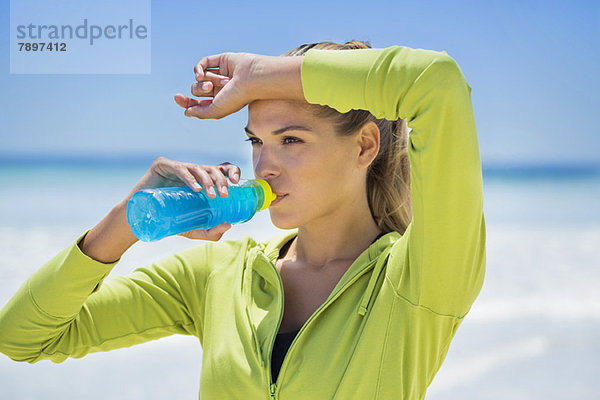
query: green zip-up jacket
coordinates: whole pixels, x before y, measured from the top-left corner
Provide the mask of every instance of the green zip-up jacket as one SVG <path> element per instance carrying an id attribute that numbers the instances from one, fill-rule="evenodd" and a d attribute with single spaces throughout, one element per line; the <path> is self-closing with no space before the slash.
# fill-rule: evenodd
<path id="1" fill-rule="evenodd" d="M 238 240 L 205 242 L 138 269 L 126 276 L 107 276 L 120 259 L 108 265 L 84 255 L 78 245 L 88 230 L 29 277 L 0 312 L 0 351 L 14 360 L 33 363 L 46 358 L 59 363 L 70 357 L 79 358 L 89 353 L 125 347 L 177 333 L 198 336 L 203 350 L 199 399 L 422 399 L 446 355 L 453 336 L 482 288 L 485 268 L 485 232 L 480 155 L 469 86 L 456 62 L 444 52 L 393 46 L 388 48 L 335 51 L 310 49 L 304 57 L 301 69 L 302 87 L 308 103 L 327 105 L 345 113 L 351 109 L 367 109 L 380 119 L 406 119 L 411 129 L 408 146 L 411 175 L 412 220 L 404 233 L 390 232 L 378 239 L 355 260 L 324 303 L 311 316 L 295 338 L 283 362 L 277 381 L 272 383 L 270 368 L 272 349 L 283 315 L 284 296 L 281 278 L 275 266 L 281 247 L 298 234 L 296 229 L 259 243 L 247 235 Z"/>

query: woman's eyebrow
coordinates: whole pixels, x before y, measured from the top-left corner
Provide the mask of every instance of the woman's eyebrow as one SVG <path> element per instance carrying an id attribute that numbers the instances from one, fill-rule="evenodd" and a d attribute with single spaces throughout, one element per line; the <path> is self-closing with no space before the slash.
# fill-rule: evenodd
<path id="1" fill-rule="evenodd" d="M 290 130 L 298 130 L 307 131 L 313 133 L 314 133 L 311 129 L 303 126 L 297 125 L 291 125 L 293 126 L 289 126 L 282 128 L 278 129 L 272 132 L 273 135 L 278 135 Z M 244 129 L 249 135 L 258 136 L 252 132 L 248 127 L 244 127 Z"/>

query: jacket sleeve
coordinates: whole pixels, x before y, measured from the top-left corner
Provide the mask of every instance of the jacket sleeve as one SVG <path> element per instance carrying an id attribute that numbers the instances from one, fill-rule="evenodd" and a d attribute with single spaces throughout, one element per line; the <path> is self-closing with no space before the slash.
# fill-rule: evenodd
<path id="1" fill-rule="evenodd" d="M 377 118 L 392 120 L 404 118 L 411 129 L 408 145 L 411 179 L 410 183 L 413 217 L 402 238 L 395 243 L 387 266 L 386 275 L 393 284 L 397 294 L 413 304 L 426 307 L 437 313 L 461 317 L 465 315 L 482 287 L 485 270 L 485 224 L 483 211 L 482 175 L 477 135 L 471 98 L 471 89 L 456 62 L 444 52 L 394 46 L 382 49 L 328 50 L 311 49 L 305 55 L 302 64 L 302 82 L 305 98 L 310 103 L 330 106 L 343 113 L 353 109 L 366 109 Z"/>
<path id="2" fill-rule="evenodd" d="M 89 230 L 45 264 L 28 279 L 0 311 L 0 351 L 16 361 L 36 362 L 45 358 L 58 363 L 69 357 L 79 358 L 89 353 L 125 347 L 176 333 L 196 335 L 201 339 L 202 320 L 193 316 L 202 314 L 204 288 L 210 265 L 210 247 L 205 245 L 196 246 L 174 254 L 147 267 L 139 268 L 127 276 L 117 276 L 103 280 L 120 260 L 107 264 L 94 260 L 82 252 L 78 245 Z"/>

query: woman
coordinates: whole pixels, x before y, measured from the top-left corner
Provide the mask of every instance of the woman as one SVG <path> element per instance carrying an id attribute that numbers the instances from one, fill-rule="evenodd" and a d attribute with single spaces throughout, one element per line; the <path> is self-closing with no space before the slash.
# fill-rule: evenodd
<path id="1" fill-rule="evenodd" d="M 176 94 L 175 99 L 189 117 L 221 118 L 248 105 L 247 137 L 252 146 L 254 175 L 267 180 L 279 198 L 269 209 L 274 226 L 292 231 L 258 244 L 251 238 L 218 242 L 229 223 L 204 231 L 185 232 L 184 237 L 212 241 L 180 252 L 129 275 L 104 279 L 136 239 L 126 222 L 126 202 L 137 189 L 184 184 L 213 196 L 226 196 L 227 179 L 236 184 L 242 171 L 234 165 L 204 166 L 158 158 L 128 196 L 103 219 L 31 276 L 0 313 L 0 350 L 16 361 L 34 362 L 46 358 L 58 363 L 67 358 L 127 346 L 176 333 L 197 335 L 203 348 L 199 398 L 262 399 L 266 397 L 288 399 L 421 399 L 443 361 L 451 341 L 482 287 L 485 267 L 485 224 L 482 206 L 481 167 L 469 86 L 456 62 L 445 53 L 397 46 L 375 50 L 365 43 L 354 41 L 341 45 L 326 42 L 302 46 L 278 57 L 241 53 L 224 53 L 200 59 L 191 93 L 203 100 Z M 407 137 L 406 121 L 413 131 Z"/>

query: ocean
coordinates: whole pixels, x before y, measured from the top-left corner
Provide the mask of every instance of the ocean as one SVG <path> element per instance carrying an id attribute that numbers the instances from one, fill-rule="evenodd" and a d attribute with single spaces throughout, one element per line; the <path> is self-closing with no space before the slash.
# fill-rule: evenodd
<path id="1" fill-rule="evenodd" d="M 598 170 L 553 168 L 484 169 L 484 209 L 487 231 L 487 271 L 483 289 L 458 331 L 442 366 L 429 388 L 426 398 L 435 400 L 458 399 L 573 399 L 598 397 L 600 369 L 600 251 L 600 176 Z M 93 227 L 128 193 L 149 166 L 144 164 L 90 163 L 80 160 L 76 162 L 0 163 L 0 308 L 5 304 L 27 277 L 88 229 Z M 35 364 L 17 363 L 0 354 L 0 399 L 132 399 L 197 398 L 202 351 L 197 338 L 176 335 L 127 348 L 90 354 L 81 359 L 69 359 L 58 365 L 45 360 Z M 177 236 L 152 243 L 137 242 L 122 258 L 110 275 L 122 275 L 200 242 Z M 258 214 L 248 223 L 237 225 L 225 233 L 222 240 L 233 240 L 247 234 L 261 241 L 283 231 L 273 227 L 267 211 Z M 252 178 L 251 167 L 242 166 L 243 178 Z"/>

